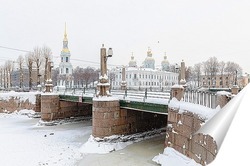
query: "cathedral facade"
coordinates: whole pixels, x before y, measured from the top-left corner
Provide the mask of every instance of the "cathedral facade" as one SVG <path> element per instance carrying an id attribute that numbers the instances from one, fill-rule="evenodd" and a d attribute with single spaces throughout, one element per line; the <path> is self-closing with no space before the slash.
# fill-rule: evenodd
<path id="1" fill-rule="evenodd" d="M 170 64 L 167 60 L 167 56 L 165 55 L 163 60 L 161 64 L 161 69 L 155 69 L 155 61 L 153 57 L 152 58 L 152 53 L 150 49 L 148 49 L 147 54 L 147 56 L 144 61 L 142 65 L 143 66 L 138 67 L 133 55 L 132 54 L 131 59 L 128 66 L 124 66 L 125 70 L 125 74 L 124 76 L 125 80 L 122 80 L 122 68 L 124 67 L 119 67 L 115 68 L 110 71 L 114 76 L 114 78 L 111 84 L 112 84 L 112 89 L 121 89 L 121 85 L 125 83 L 127 89 L 137 90 L 141 90 L 148 89 L 154 91 L 161 91 L 170 90 L 173 85 L 178 84 L 178 78 L 179 74 L 175 72 L 170 72 L 169 68 Z"/>

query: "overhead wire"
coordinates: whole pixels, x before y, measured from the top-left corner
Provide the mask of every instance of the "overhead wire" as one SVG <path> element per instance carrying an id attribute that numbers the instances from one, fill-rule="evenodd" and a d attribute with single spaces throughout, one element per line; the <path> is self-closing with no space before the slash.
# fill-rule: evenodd
<path id="1" fill-rule="evenodd" d="M 29 53 L 33 51 L 27 51 L 29 50 L 20 49 L 11 47 L 1 46 L 0 44 L 0 48 L 11 50 L 23 52 Z M 99 66 L 100 62 L 89 61 L 80 59 L 77 59 L 71 58 L 71 60 L 75 61 L 88 62 L 86 63 L 98 64 Z M 118 66 L 120 65 L 108 64 L 111 66 Z M 57 57 L 58 59 L 58 56 L 53 56 L 52 54 L 53 57 Z M 4 60 L 5 59 L 0 59 L 0 60 Z"/>

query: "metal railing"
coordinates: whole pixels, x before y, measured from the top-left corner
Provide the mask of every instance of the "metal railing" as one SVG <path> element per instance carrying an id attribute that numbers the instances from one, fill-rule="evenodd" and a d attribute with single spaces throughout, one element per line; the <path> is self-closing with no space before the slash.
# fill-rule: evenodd
<path id="1" fill-rule="evenodd" d="M 120 99 L 124 99 L 140 101 L 145 101 L 148 99 L 153 99 L 157 100 L 158 99 L 169 100 L 170 98 L 170 91 L 164 92 L 158 92 L 148 91 L 146 88 L 144 91 L 126 90 L 112 90 L 110 91 L 112 95 L 113 96 L 117 97 Z M 96 89 L 92 88 L 93 89 L 81 88 L 66 88 L 62 89 L 56 89 L 55 92 L 60 94 L 63 95 L 87 96 L 91 96 L 93 97 L 96 95 L 97 91 Z"/>

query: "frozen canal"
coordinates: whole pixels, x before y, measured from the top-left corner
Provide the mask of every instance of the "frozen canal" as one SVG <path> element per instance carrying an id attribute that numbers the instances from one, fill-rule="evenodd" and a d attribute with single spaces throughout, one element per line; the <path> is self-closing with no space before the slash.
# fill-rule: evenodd
<path id="1" fill-rule="evenodd" d="M 140 142 L 138 142 L 128 146 L 124 149 L 110 153 L 106 154 L 90 154 L 86 156 L 80 161 L 78 165 L 81 166 L 89 165 L 98 166 L 108 165 L 111 166 L 150 166 L 159 165 L 152 161 L 153 157 L 163 152 L 164 148 L 164 140 L 165 136 L 164 135 L 160 135 Z"/>
<path id="2" fill-rule="evenodd" d="M 0 166 L 41 166 L 45 165 L 60 166 L 73 166 L 77 165 L 82 166 L 88 165 L 99 166 L 106 165 L 113 166 L 122 165 L 120 166 L 136 165 L 140 166 L 141 165 L 158 165 L 152 161 L 153 157 L 163 152 L 164 146 L 164 135 L 157 136 L 128 146 L 124 149 L 107 154 L 81 154 L 79 150 L 82 145 L 88 140 L 92 129 L 90 120 L 82 121 L 71 123 L 65 123 L 55 126 L 37 126 L 39 119 L 33 119 L 23 115 L 17 114 L 6 114 L 0 113 Z"/>

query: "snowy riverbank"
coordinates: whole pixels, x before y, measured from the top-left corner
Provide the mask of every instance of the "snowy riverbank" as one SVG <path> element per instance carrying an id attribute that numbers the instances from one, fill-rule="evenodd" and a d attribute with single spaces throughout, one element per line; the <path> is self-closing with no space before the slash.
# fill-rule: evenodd
<path id="1" fill-rule="evenodd" d="M 0 155 L 1 157 L 0 161 L 0 165 L 7 166 L 38 166 L 42 165 L 61 166 L 71 166 L 75 164 L 79 160 L 82 158 L 79 148 L 84 140 L 86 141 L 89 136 L 91 132 L 91 121 L 83 121 L 80 123 L 74 123 L 64 124 L 56 126 L 37 126 L 39 119 L 33 119 L 19 113 L 7 114 L 0 113 Z"/>
<path id="2" fill-rule="evenodd" d="M 113 136 L 103 139 L 94 138 L 91 136 L 92 128 L 91 120 L 71 121 L 61 121 L 63 122 L 53 126 L 40 125 L 39 118 L 28 118 L 27 114 L 32 114 L 32 110 L 22 110 L 22 111 L 9 114 L 4 113 L 0 113 L 0 165 L 7 166 L 41 166 L 45 165 L 52 166 L 73 166 L 77 165 L 81 166 L 88 165 L 103 165 L 102 161 L 111 166 L 116 166 L 117 164 L 126 166 L 127 165 L 146 166 L 159 165 L 155 163 L 169 163 L 168 166 L 174 161 L 180 164 L 176 164 L 182 166 L 183 161 L 183 157 L 176 153 L 166 154 L 165 153 L 152 161 L 152 160 L 157 154 L 162 153 L 164 149 L 165 133 L 159 130 L 126 136 Z M 185 162 L 188 162 L 185 157 Z"/>

